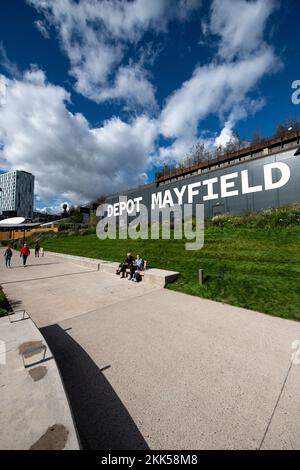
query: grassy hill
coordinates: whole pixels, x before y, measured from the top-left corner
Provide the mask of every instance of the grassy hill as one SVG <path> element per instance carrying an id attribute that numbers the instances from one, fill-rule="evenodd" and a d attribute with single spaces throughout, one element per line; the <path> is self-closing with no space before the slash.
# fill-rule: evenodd
<path id="1" fill-rule="evenodd" d="M 150 267 L 163 268 L 182 272 L 180 278 L 167 288 L 247 308 L 285 318 L 300 320 L 300 206 L 298 205 L 248 216 L 236 217 L 225 216 L 216 218 L 206 224 L 204 248 L 200 251 L 185 252 L 185 240 L 137 240 L 110 240 L 100 241 L 94 233 L 55 236 L 40 241 L 41 245 L 47 250 L 115 261 L 122 261 L 128 251 L 137 254 L 148 260 Z M 203 287 L 198 284 L 198 268 L 204 269 L 205 281 Z"/>

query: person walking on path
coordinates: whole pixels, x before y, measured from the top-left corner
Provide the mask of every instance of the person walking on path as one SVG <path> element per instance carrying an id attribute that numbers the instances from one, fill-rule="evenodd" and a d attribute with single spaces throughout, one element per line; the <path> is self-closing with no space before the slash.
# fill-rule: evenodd
<path id="1" fill-rule="evenodd" d="M 28 248 L 26 243 L 25 242 L 20 252 L 20 257 L 24 258 L 23 259 L 23 266 L 26 267 L 26 265 L 27 259 L 30 254 L 30 252 L 29 248 Z"/>
<path id="2" fill-rule="evenodd" d="M 4 254 L 5 260 L 6 269 L 7 268 L 11 268 L 11 260 L 13 253 L 10 245 L 9 245 L 6 250 Z"/>
<path id="3" fill-rule="evenodd" d="M 35 257 L 39 257 L 40 250 L 40 246 L 38 242 L 38 240 L 35 245 Z"/>

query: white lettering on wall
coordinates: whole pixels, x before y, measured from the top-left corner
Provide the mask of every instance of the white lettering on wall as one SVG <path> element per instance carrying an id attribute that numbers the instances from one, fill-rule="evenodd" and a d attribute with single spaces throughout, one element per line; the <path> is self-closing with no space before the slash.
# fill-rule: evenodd
<path id="1" fill-rule="evenodd" d="M 180 191 L 179 189 L 175 187 L 174 190 L 175 194 L 177 197 L 178 201 L 178 205 L 182 205 L 183 203 L 183 197 L 186 190 L 187 185 L 184 185 L 181 189 Z"/>
<path id="2" fill-rule="evenodd" d="M 107 208 L 107 217 L 109 217 L 109 218 L 113 216 L 113 207 L 112 205 L 108 205 Z"/>
<path id="3" fill-rule="evenodd" d="M 160 208 L 162 208 L 162 193 L 160 192 L 158 193 L 152 193 L 151 204 L 151 209 L 153 210 L 158 206 Z"/>
<path id="4" fill-rule="evenodd" d="M 133 200 L 129 200 L 127 204 L 127 210 L 128 214 L 132 214 L 134 210 L 134 202 Z"/>
<path id="5" fill-rule="evenodd" d="M 137 207 L 137 212 L 140 212 L 140 203 L 143 199 L 143 197 L 137 197 L 139 198 L 135 198 L 134 201 L 136 203 Z"/>
<path id="6" fill-rule="evenodd" d="M 117 216 L 119 216 L 119 203 L 115 203 L 113 207 L 114 207 L 113 215 L 116 217 Z"/>
<path id="7" fill-rule="evenodd" d="M 282 162 L 275 162 L 277 163 L 268 164 L 264 166 L 265 189 L 266 190 L 271 190 L 280 188 L 287 184 L 290 178 L 291 174 L 291 173 L 290 169 L 288 165 Z M 281 176 L 279 180 L 276 182 L 273 181 L 273 172 L 274 170 L 278 170 L 281 172 Z"/>
<path id="8" fill-rule="evenodd" d="M 199 190 L 195 190 L 195 188 L 199 188 L 201 186 L 201 182 L 197 182 L 197 183 L 190 184 L 188 187 L 188 203 L 191 204 L 192 204 L 196 195 L 199 195 Z"/>
<path id="9" fill-rule="evenodd" d="M 166 190 L 164 194 L 164 197 L 162 207 L 165 208 L 168 204 L 171 207 L 175 206 L 174 205 L 173 199 L 170 190 Z"/>
<path id="10" fill-rule="evenodd" d="M 241 181 L 242 194 L 249 194 L 278 189 L 286 185 L 290 179 L 291 175 L 291 169 L 285 162 L 276 162 L 274 163 L 263 165 L 263 171 L 264 185 L 259 185 L 251 186 L 249 170 L 242 170 L 240 173 L 236 172 L 212 178 L 185 185 L 180 188 L 175 187 L 151 194 L 151 209 L 154 210 L 158 208 L 163 209 L 168 206 L 173 207 L 176 205 L 182 206 L 187 198 L 189 204 L 195 203 L 195 199 L 198 195 L 204 202 L 217 199 L 220 197 L 225 198 L 238 196 L 239 192 L 236 186 L 238 177 Z M 132 214 L 135 209 L 138 214 L 143 200 L 143 196 L 123 201 L 121 197 L 119 202 L 112 204 L 107 204 L 107 218 L 121 216 L 125 212 Z M 200 187 L 203 186 L 203 190 L 200 195 Z"/>
<path id="11" fill-rule="evenodd" d="M 263 190 L 263 186 L 261 185 L 250 187 L 249 184 L 249 174 L 248 170 L 245 170 L 241 172 L 242 186 L 242 193 L 245 194 L 249 194 L 257 192 L 261 192 Z"/>
<path id="12" fill-rule="evenodd" d="M 240 193 L 236 190 L 229 191 L 229 189 L 234 187 L 236 182 L 232 181 L 231 182 L 228 180 L 235 179 L 239 176 L 237 172 L 221 176 L 220 181 L 221 179 L 221 197 L 224 198 L 236 196 Z"/>
<path id="13" fill-rule="evenodd" d="M 218 183 L 218 178 L 211 178 L 213 179 L 209 179 L 202 182 L 203 186 L 207 186 L 207 195 L 203 197 L 203 201 L 205 201 L 214 200 L 219 198 L 219 195 L 214 193 L 213 186 L 214 184 Z"/>

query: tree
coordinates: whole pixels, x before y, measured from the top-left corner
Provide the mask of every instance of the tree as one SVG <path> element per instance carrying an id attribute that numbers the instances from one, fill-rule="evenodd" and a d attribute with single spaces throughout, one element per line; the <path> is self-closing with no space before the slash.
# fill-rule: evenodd
<path id="1" fill-rule="evenodd" d="M 71 206 L 69 211 L 70 217 L 70 221 L 73 223 L 81 223 L 83 219 L 83 216 L 81 212 L 80 213 L 80 208 L 78 207 Z"/>
<path id="2" fill-rule="evenodd" d="M 263 136 L 261 130 L 259 128 L 255 130 L 252 136 L 251 143 L 251 145 L 257 145 L 263 141 Z"/>
<path id="3" fill-rule="evenodd" d="M 96 204 L 100 205 L 104 203 L 105 203 L 106 199 L 106 196 L 102 195 L 103 196 L 99 196 L 94 202 Z"/>
<path id="4" fill-rule="evenodd" d="M 284 137 L 287 133 L 292 131 L 295 132 L 300 131 L 300 122 L 299 118 L 291 117 L 284 122 L 278 124 L 276 131 L 275 137 L 280 137 L 280 138 Z"/>
<path id="5" fill-rule="evenodd" d="M 288 128 L 286 124 L 285 123 L 281 123 L 277 125 L 277 127 L 275 137 L 277 137 L 281 138 L 285 136 L 288 131 Z"/>
<path id="6" fill-rule="evenodd" d="M 245 141 L 243 141 L 239 133 L 238 132 L 234 132 L 233 134 L 233 138 L 235 142 L 237 151 L 244 147 L 245 145 Z"/>
<path id="7" fill-rule="evenodd" d="M 89 225 L 91 228 L 95 228 L 97 225 L 97 219 L 96 214 L 95 212 L 91 212 L 90 214 L 89 221 Z"/>
<path id="8" fill-rule="evenodd" d="M 65 202 L 62 206 L 63 210 L 63 212 L 62 216 L 66 217 L 67 216 L 67 212 L 68 206 Z"/>
<path id="9" fill-rule="evenodd" d="M 240 149 L 240 144 L 238 140 L 236 140 L 235 136 L 232 136 L 230 140 L 227 143 L 225 147 L 225 153 L 230 154 L 236 152 Z"/>
<path id="10" fill-rule="evenodd" d="M 186 158 L 188 166 L 195 166 L 201 163 L 209 160 L 210 156 L 210 152 L 206 149 L 204 144 L 200 142 L 197 142 L 192 148 Z"/>
<path id="11" fill-rule="evenodd" d="M 300 120 L 298 118 L 291 117 L 287 120 L 287 124 L 286 124 L 288 132 L 290 130 L 294 132 L 300 132 Z"/>
<path id="12" fill-rule="evenodd" d="M 215 148 L 211 156 L 212 156 L 212 159 L 220 159 L 223 155 L 223 148 L 220 144 L 217 148 Z"/>

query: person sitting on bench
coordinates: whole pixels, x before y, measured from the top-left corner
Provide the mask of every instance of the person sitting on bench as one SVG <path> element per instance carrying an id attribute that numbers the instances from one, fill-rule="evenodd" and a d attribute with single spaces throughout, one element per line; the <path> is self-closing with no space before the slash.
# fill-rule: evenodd
<path id="1" fill-rule="evenodd" d="M 144 268 L 144 262 L 140 255 L 137 255 L 135 262 L 130 266 L 130 275 L 129 280 L 132 280 L 136 271 L 142 271 Z"/>
<path id="2" fill-rule="evenodd" d="M 120 269 L 121 278 L 123 278 L 125 277 L 126 269 L 130 269 L 134 262 L 134 259 L 130 252 L 128 253 L 126 258 L 124 262 L 120 265 L 119 269 Z"/>

